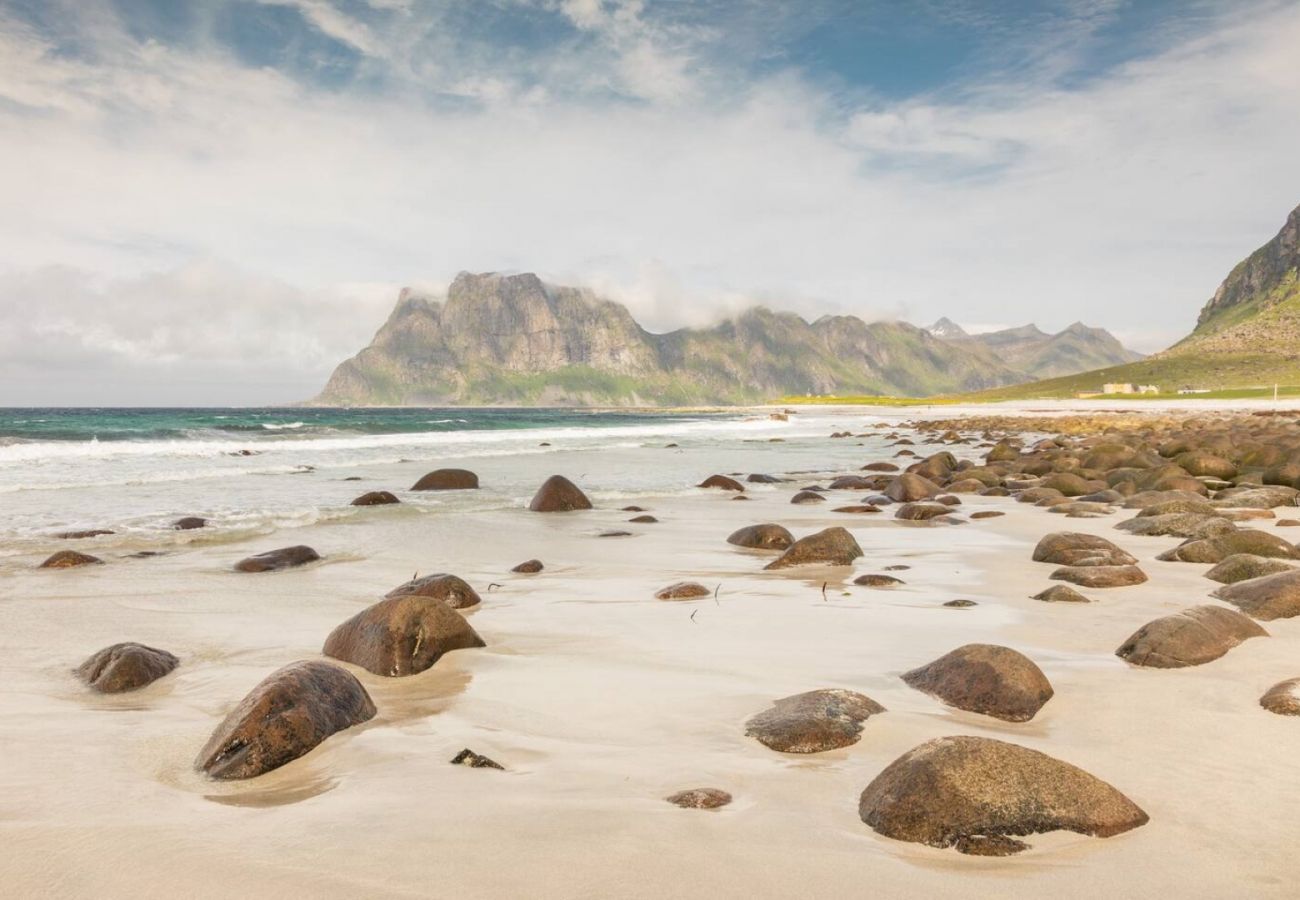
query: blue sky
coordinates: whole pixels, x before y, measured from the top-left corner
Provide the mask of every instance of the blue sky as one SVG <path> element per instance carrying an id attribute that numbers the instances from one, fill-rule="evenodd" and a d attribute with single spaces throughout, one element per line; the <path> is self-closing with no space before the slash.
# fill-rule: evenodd
<path id="1" fill-rule="evenodd" d="M 535 270 L 556 281 L 588 284 L 624 302 L 652 329 L 708 323 L 756 301 L 812 316 L 841 312 L 926 323 L 944 314 L 972 327 L 1036 322 L 1051 330 L 1082 318 L 1150 351 L 1181 337 L 1230 265 L 1273 234 L 1300 199 L 1300 4 L 1293 2 L 811 0 L 805 2 L 641 0 L 0 0 L 0 402 L 270 402 L 310 395 L 333 364 L 365 343 L 405 283 L 436 290 L 460 270 Z"/>

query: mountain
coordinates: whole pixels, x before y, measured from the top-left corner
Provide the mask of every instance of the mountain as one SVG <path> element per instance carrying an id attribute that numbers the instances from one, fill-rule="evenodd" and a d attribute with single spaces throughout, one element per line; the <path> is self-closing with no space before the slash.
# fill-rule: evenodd
<path id="1" fill-rule="evenodd" d="M 947 340 L 965 338 L 970 336 L 962 327 L 946 317 L 943 317 L 925 329 L 934 336 Z"/>
<path id="2" fill-rule="evenodd" d="M 555 405 L 669 405 L 761 402 L 788 395 L 854 394 L 922 396 L 947 392 L 978 390 L 1027 380 L 1028 371 L 1006 363 L 979 341 L 943 339 L 904 322 L 867 322 L 852 316 L 824 316 L 811 323 L 796 315 L 756 307 L 711 327 L 656 334 L 644 330 L 623 306 L 584 289 L 545 284 L 534 274 L 459 274 L 441 300 L 404 289 L 393 312 L 367 347 L 338 366 L 314 403 L 334 405 L 544 404 Z M 1038 352 L 1024 351 L 1024 359 L 1038 360 Z"/>
<path id="3" fill-rule="evenodd" d="M 1067 375 L 1101 367 L 1125 364 L 1142 359 L 1142 355 L 1125 348 L 1107 331 L 1076 322 L 1057 334 L 1047 334 L 1033 324 L 1002 330 L 971 335 L 944 317 L 928 330 L 934 335 L 978 352 L 978 348 L 988 351 L 991 359 L 1036 379 Z"/>
<path id="4" fill-rule="evenodd" d="M 987 392 L 982 396 L 995 398 L 1070 396 L 1081 391 L 1099 390 L 1104 383 L 1155 384 L 1165 393 L 1182 389 L 1217 390 L 1300 385 L 1300 206 L 1293 210 L 1276 236 L 1235 266 L 1201 310 L 1194 331 L 1171 347 L 1132 365 L 1100 368 L 1079 374 Z"/>

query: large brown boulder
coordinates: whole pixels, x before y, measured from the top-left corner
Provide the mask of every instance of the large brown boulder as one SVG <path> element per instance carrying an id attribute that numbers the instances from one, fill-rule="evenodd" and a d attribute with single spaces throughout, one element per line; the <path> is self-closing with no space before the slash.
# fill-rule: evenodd
<path id="1" fill-rule="evenodd" d="M 384 597 L 389 598 L 411 596 L 431 597 L 442 601 L 454 609 L 463 609 L 478 605 L 481 601 L 481 597 L 467 582 L 455 575 L 439 573 L 413 579 L 389 591 Z"/>
<path id="2" fill-rule="evenodd" d="M 736 492 L 744 492 L 745 488 L 741 483 L 730 477 L 724 475 L 716 474 L 707 478 L 696 487 L 703 488 L 713 488 Z"/>
<path id="3" fill-rule="evenodd" d="M 1294 678 L 1278 683 L 1268 690 L 1260 699 L 1260 705 L 1265 709 L 1278 715 L 1300 716 L 1300 678 Z"/>
<path id="4" fill-rule="evenodd" d="M 1066 497 L 1077 497 L 1106 487 L 1105 483 L 1086 480 L 1078 475 L 1067 472 L 1058 472 L 1044 478 L 1040 486 L 1044 488 L 1057 490 Z"/>
<path id="5" fill-rule="evenodd" d="M 1283 572 L 1259 577 L 1226 585 L 1215 590 L 1212 595 L 1236 607 L 1253 618 L 1266 621 L 1281 618 L 1290 618 L 1300 614 L 1300 569 Z"/>
<path id="6" fill-rule="evenodd" d="M 1036 561 L 1066 566 L 1119 566 L 1136 564 L 1137 559 L 1103 537 L 1084 533 L 1058 532 L 1044 536 L 1036 545 L 1032 558 Z"/>
<path id="7" fill-rule="evenodd" d="M 1136 665 L 1148 667 L 1173 668 L 1198 665 L 1217 659 L 1246 639 L 1267 636 L 1267 632 L 1246 615 L 1220 607 L 1207 605 L 1190 608 L 1179 613 L 1156 619 L 1143 626 L 1117 649 L 1116 655 Z"/>
<path id="8" fill-rule="evenodd" d="M 592 509 L 592 504 L 583 492 L 570 480 L 560 475 L 554 475 L 547 479 L 532 499 L 529 509 L 536 512 L 562 512 Z"/>
<path id="9" fill-rule="evenodd" d="M 928 664 L 905 673 L 901 677 L 909 685 L 960 709 L 1014 722 L 1029 721 L 1053 695 L 1052 687 L 1038 666 L 1026 656 L 1010 648 L 987 644 L 969 644 L 958 648 Z"/>
<path id="10" fill-rule="evenodd" d="M 352 500 L 350 505 L 357 506 L 370 506 L 399 504 L 400 500 L 395 495 L 388 491 L 379 490 L 365 493 Z"/>
<path id="11" fill-rule="evenodd" d="M 313 548 L 303 545 L 299 545 L 265 552 L 246 558 L 235 565 L 236 571 L 256 573 L 279 570 L 300 566 L 321 559 L 319 555 Z"/>
<path id="12" fill-rule="evenodd" d="M 938 738 L 919 745 L 890 764 L 864 790 L 859 801 L 859 817 L 877 832 L 888 837 L 979 855 L 1009 855 L 1027 848 L 1016 836 L 1064 830 L 1097 837 L 1109 837 L 1146 824 L 1149 816 L 1115 788 L 1073 765 L 1021 746 L 983 737 L 954 736 Z"/>
<path id="13" fill-rule="evenodd" d="M 895 513 L 895 518 L 908 521 L 928 521 L 932 519 L 950 514 L 952 510 L 946 505 L 941 503 L 907 502 L 898 506 Z"/>
<path id="14" fill-rule="evenodd" d="M 794 566 L 814 564 L 841 566 L 851 565 L 853 561 L 863 555 L 861 548 L 851 534 L 843 527 L 831 527 L 797 540 L 777 559 L 768 564 L 765 569 L 774 570 Z"/>
<path id="15" fill-rule="evenodd" d="M 942 493 L 942 489 L 935 483 L 920 475 L 908 472 L 893 478 L 883 492 L 887 497 L 896 502 L 909 502 L 930 499 Z"/>
<path id="16" fill-rule="evenodd" d="M 360 666 L 377 675 L 398 677 L 416 674 L 429 668 L 446 653 L 456 650 L 483 647 L 485 643 L 463 617 L 441 600 L 429 596 L 409 595 L 385 599 L 363 610 L 334 629 L 327 638 L 322 652 L 326 655 Z"/>
<path id="17" fill-rule="evenodd" d="M 89 565 L 102 564 L 104 560 L 91 555 L 69 550 L 63 550 L 53 554 L 41 563 L 39 568 L 48 569 L 63 569 Z"/>
<path id="18" fill-rule="evenodd" d="M 1175 458 L 1175 462 L 1189 474 L 1193 476 L 1209 476 L 1226 480 L 1235 477 L 1238 473 L 1237 466 L 1226 459 L 1207 452 L 1194 450 L 1181 454 Z"/>
<path id="19" fill-rule="evenodd" d="M 1174 512 L 1161 515 L 1147 516 L 1140 515 L 1135 518 L 1117 523 L 1116 528 L 1131 534 L 1149 536 L 1172 536 L 1197 539 L 1212 537 L 1234 531 L 1236 527 L 1232 521 L 1217 515 L 1204 515 L 1192 512 Z"/>
<path id="20" fill-rule="evenodd" d="M 774 550 L 784 550 L 790 547 L 794 542 L 793 536 L 785 527 L 772 523 L 763 523 L 744 527 L 735 531 L 727 538 L 727 542 L 739 546 L 753 549 Z"/>
<path id="21" fill-rule="evenodd" d="M 984 458 L 987 463 L 1010 462 L 1017 461 L 1020 457 L 1020 449 L 1006 440 L 1002 440 L 986 453 Z"/>
<path id="22" fill-rule="evenodd" d="M 1219 563 L 1231 555 L 1243 553 L 1272 558 L 1291 559 L 1300 558 L 1300 553 L 1289 543 L 1273 534 L 1253 529 L 1241 529 L 1209 538 L 1193 539 L 1159 555 L 1157 559 L 1164 561 L 1179 561 L 1197 563 Z"/>
<path id="23" fill-rule="evenodd" d="M 1300 492 L 1291 487 L 1277 486 L 1241 485 L 1241 486 L 1216 492 L 1212 506 L 1221 507 L 1267 509 L 1286 506 L 1296 506 Z"/>
<path id="24" fill-rule="evenodd" d="M 195 516 L 187 516 L 178 519 L 172 523 L 173 530 L 191 530 L 200 529 L 206 527 L 208 523 L 206 518 Z"/>
<path id="25" fill-rule="evenodd" d="M 1135 565 L 1117 566 L 1101 566 L 1082 565 L 1078 566 L 1064 566 L 1053 571 L 1050 579 L 1069 582 L 1083 587 L 1096 588 L 1106 588 L 1132 586 L 1145 583 L 1148 579 L 1144 572 Z"/>
<path id="26" fill-rule="evenodd" d="M 753 737 L 771 749 L 791 753 L 814 753 L 852 745 L 858 741 L 865 721 L 871 716 L 885 711 L 884 707 L 863 694 L 841 689 L 822 689 L 791 696 L 775 701 L 771 707 L 747 720 L 746 735 Z"/>
<path id="27" fill-rule="evenodd" d="M 166 675 L 177 667 L 179 659 L 171 653 L 134 642 L 123 642 L 102 649 L 91 656 L 77 668 L 76 674 L 92 688 L 103 693 L 118 693 L 139 689 Z"/>
<path id="28" fill-rule="evenodd" d="M 1280 559 L 1257 556 L 1243 553 L 1229 556 L 1205 573 L 1205 577 L 1222 584 L 1230 584 L 1289 571 L 1293 571 L 1295 567 Z"/>
<path id="29" fill-rule="evenodd" d="M 477 474 L 469 470 L 454 468 L 445 468 L 430 472 L 419 479 L 410 490 L 417 491 L 428 491 L 474 489 L 479 488 L 479 480 Z"/>
<path id="30" fill-rule="evenodd" d="M 320 660 L 298 661 L 277 670 L 256 686 L 220 724 L 198 755 L 195 766 L 213 778 L 224 780 L 252 778 L 277 768 L 305 754 L 334 733 L 370 720 L 377 712 L 373 702 L 356 677 L 340 667 Z"/>

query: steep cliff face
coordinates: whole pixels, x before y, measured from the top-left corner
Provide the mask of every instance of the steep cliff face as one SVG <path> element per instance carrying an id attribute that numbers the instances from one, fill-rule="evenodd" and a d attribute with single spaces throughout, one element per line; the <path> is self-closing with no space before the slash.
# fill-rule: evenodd
<path id="1" fill-rule="evenodd" d="M 366 349 L 339 365 L 315 403 L 345 405 L 388 404 L 670 404 L 755 402 L 792 394 L 926 394 L 974 390 L 1026 380 L 1026 374 L 980 345 L 944 340 L 914 326 L 896 322 L 867 323 L 853 316 L 824 317 L 811 324 L 798 316 L 757 307 L 712 327 L 653 334 L 642 329 L 622 305 L 598 297 L 588 290 L 544 284 L 536 275 L 460 274 L 441 301 L 403 291 L 393 312 Z"/>
<path id="2" fill-rule="evenodd" d="M 1274 291 L 1277 286 L 1288 280 L 1293 284 L 1300 264 L 1300 205 L 1290 213 L 1278 234 L 1235 267 L 1203 308 L 1198 319 L 1196 331 L 1200 331 L 1235 309 L 1254 304 Z"/>

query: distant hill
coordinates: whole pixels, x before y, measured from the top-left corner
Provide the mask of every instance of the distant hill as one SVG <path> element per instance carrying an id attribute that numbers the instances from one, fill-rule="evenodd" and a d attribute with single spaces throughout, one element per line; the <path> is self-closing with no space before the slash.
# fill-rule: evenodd
<path id="1" fill-rule="evenodd" d="M 1047 334 L 1033 324 L 1002 330 L 971 335 L 947 318 L 942 318 L 928 329 L 934 335 L 971 350 L 981 348 L 989 352 L 991 359 L 1025 374 L 1034 379 L 1043 379 L 1142 360 L 1142 355 L 1127 349 L 1109 332 L 1076 322 L 1057 334 Z"/>
<path id="2" fill-rule="evenodd" d="M 984 389 L 1026 380 L 1050 366 L 1068 366 L 1071 353 L 1092 359 L 1113 345 L 1122 360 L 1130 356 L 1107 333 L 1088 328 L 1048 336 L 1034 328 L 1006 346 L 991 349 L 983 336 L 947 340 L 903 322 L 866 322 L 854 316 L 825 316 L 810 323 L 799 316 L 756 307 L 712 327 L 655 334 L 642 329 L 625 307 L 585 289 L 545 284 L 535 274 L 460 273 L 441 300 L 404 289 L 392 314 L 365 349 L 339 365 L 314 403 L 336 405 L 514 404 L 519 405 L 672 405 L 754 403 L 789 395 L 856 394 L 919 396 Z"/>
<path id="3" fill-rule="evenodd" d="M 1300 206 L 1293 210 L 1276 236 L 1234 267 L 1202 309 L 1194 331 L 1173 346 L 1142 361 L 1122 366 L 1107 366 L 1079 374 L 982 392 L 980 399 L 1007 399 L 1072 396 L 1078 392 L 1098 390 L 1105 383 L 1154 384 L 1167 394 L 1185 388 L 1214 391 L 1280 385 L 1300 386 Z"/>

